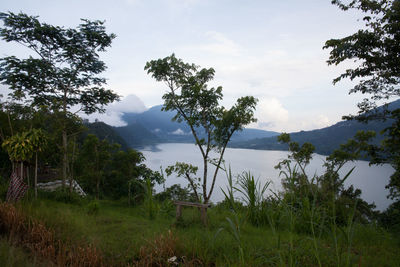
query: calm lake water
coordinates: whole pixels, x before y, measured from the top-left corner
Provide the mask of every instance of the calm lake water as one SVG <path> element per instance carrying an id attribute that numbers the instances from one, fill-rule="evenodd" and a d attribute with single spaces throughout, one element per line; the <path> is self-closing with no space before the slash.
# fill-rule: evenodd
<path id="1" fill-rule="evenodd" d="M 272 181 L 269 188 L 273 191 L 277 192 L 282 190 L 281 179 L 279 176 L 279 171 L 274 168 L 280 160 L 287 158 L 288 152 L 284 151 L 275 151 L 244 149 L 232 149 L 228 148 L 225 153 L 225 158 L 226 166 L 231 166 L 232 173 L 236 175 L 249 170 L 256 178 L 258 177 L 263 181 Z M 384 210 L 390 205 L 391 201 L 386 198 L 389 192 L 385 188 L 390 176 L 394 171 L 392 167 L 388 165 L 370 167 L 366 161 L 355 161 L 344 166 L 341 172 L 342 176 L 349 171 L 352 167 L 357 166 L 345 183 L 346 187 L 352 184 L 357 188 L 362 189 L 362 198 L 370 203 L 374 202 L 379 210 Z M 193 144 L 168 143 L 166 144 L 160 144 L 155 147 L 144 148 L 141 151 L 146 158 L 146 164 L 151 170 L 159 171 L 161 166 L 164 169 L 178 161 L 189 163 L 199 167 L 198 177 L 201 175 L 202 165 L 202 157 L 197 147 Z M 221 188 L 225 188 L 227 184 L 226 174 L 221 170 L 218 175 L 211 199 L 214 202 L 222 201 L 224 198 Z M 315 173 L 320 174 L 323 172 L 323 162 L 326 157 L 315 153 L 313 159 L 306 169 L 311 176 Z M 165 187 L 180 183 L 183 187 L 187 185 L 186 179 L 178 178 L 172 175 L 166 179 Z M 155 187 L 158 192 L 162 190 L 162 184 Z"/>

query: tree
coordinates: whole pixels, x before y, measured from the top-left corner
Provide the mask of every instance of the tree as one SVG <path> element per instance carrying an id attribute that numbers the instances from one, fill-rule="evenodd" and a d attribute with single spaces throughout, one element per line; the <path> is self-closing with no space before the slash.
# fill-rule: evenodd
<path id="1" fill-rule="evenodd" d="M 90 184 L 95 183 L 95 188 L 96 198 L 99 199 L 100 195 L 100 189 L 101 183 L 104 179 L 105 174 L 104 173 L 106 168 L 108 164 L 111 159 L 111 152 L 116 149 L 105 140 L 100 141 L 95 135 L 89 134 L 86 138 L 82 146 L 78 159 L 80 163 L 80 168 L 83 175 L 88 181 L 86 181 Z"/>
<path id="2" fill-rule="evenodd" d="M 339 39 L 332 39 L 327 41 L 324 48 L 331 49 L 328 65 L 337 65 L 349 60 L 359 63 L 356 67 L 347 70 L 334 80 L 334 84 L 346 78 L 359 80 L 358 84 L 351 89 L 350 93 L 360 93 L 369 95 L 358 105 L 359 109 L 357 116 L 351 115 L 343 118 L 360 120 L 366 122 L 372 119 L 389 119 L 394 123 L 381 132 L 387 136 L 380 146 L 371 146 L 367 149 L 371 157 L 371 164 L 390 163 L 396 171 L 389 179 L 390 198 L 400 200 L 400 109 L 389 109 L 387 104 L 383 109 L 376 108 L 378 100 L 386 101 L 400 96 L 400 1 L 396 0 L 352 0 L 346 4 L 339 0 L 331 1 L 344 11 L 354 9 L 362 11 L 364 15 L 365 27 L 352 35 Z"/>
<path id="3" fill-rule="evenodd" d="M 16 42 L 28 48 L 32 54 L 28 58 L 20 59 L 14 56 L 5 57 L 0 59 L 0 81 L 12 90 L 10 97 L 18 101 L 23 101 L 33 107 L 47 106 L 54 112 L 62 113 L 62 151 L 63 155 L 62 164 L 62 177 L 64 186 L 67 175 L 67 163 L 68 135 L 67 118 L 71 116 L 70 107 L 78 106 L 79 110 L 89 114 L 95 112 L 104 112 L 104 105 L 118 99 L 118 95 L 102 87 L 107 81 L 98 75 L 106 69 L 105 63 L 99 59 L 99 52 L 104 52 L 116 36 L 105 32 L 104 22 L 84 20 L 76 29 L 69 29 L 40 22 L 36 17 L 27 15 L 23 13 L 16 14 L 9 12 L 0 14 L 3 25 L 0 29 L 0 37 L 7 42 Z"/>
<path id="4" fill-rule="evenodd" d="M 47 144 L 47 137 L 45 133 L 40 129 L 32 129 L 32 130 L 28 132 L 28 137 L 31 143 L 33 151 L 34 151 L 35 155 L 35 167 L 34 180 L 35 198 L 37 198 L 37 186 L 38 158 L 38 153 L 42 151 Z"/>
<path id="5" fill-rule="evenodd" d="M 360 63 L 356 67 L 349 69 L 333 80 L 334 85 L 343 79 L 349 78 L 351 80 L 360 79 L 359 83 L 350 90 L 350 93 L 360 93 L 370 95 L 357 105 L 360 107 L 359 115 L 371 115 L 370 110 L 377 107 L 376 100 L 386 100 L 391 98 L 400 96 L 400 42 L 400 1 L 394 0 L 352 0 L 349 4 L 344 4 L 339 0 L 333 0 L 332 3 L 339 6 L 342 10 L 357 9 L 365 13 L 363 20 L 365 23 L 365 28 L 360 30 L 352 35 L 339 39 L 331 39 L 325 42 L 324 49 L 331 49 L 329 60 L 327 61 L 329 65 L 336 65 L 349 60 Z"/>
<path id="6" fill-rule="evenodd" d="M 186 178 L 200 201 L 200 197 L 197 193 L 197 189 L 202 190 L 202 196 L 204 203 L 208 203 L 214 188 L 217 175 L 221 165 L 226 147 L 234 132 L 242 130 L 247 125 L 256 121 L 253 114 L 258 100 L 251 96 L 242 97 L 237 100 L 236 104 L 229 109 L 220 106 L 219 102 L 222 98 L 222 86 L 209 88 L 206 84 L 214 78 L 215 70 L 211 68 L 207 69 L 193 64 L 186 63 L 176 57 L 173 53 L 172 55 L 163 59 L 155 60 L 146 63 L 145 71 L 158 81 L 163 81 L 168 87 L 168 92 L 163 95 L 164 102 L 162 110 L 167 111 L 171 110 L 176 112 L 173 120 L 179 122 L 185 122 L 190 128 L 196 144 L 199 149 L 203 159 L 203 175 L 202 179 L 196 178 L 197 168 L 189 164 L 182 163 L 178 163 L 173 167 L 166 169 L 167 173 L 177 172 L 178 176 L 182 176 Z M 208 191 L 208 165 L 211 163 L 217 167 L 211 177 L 211 185 Z M 216 158 L 212 158 L 211 153 L 213 151 L 217 153 Z"/>
<path id="7" fill-rule="evenodd" d="M 283 193 L 283 200 L 288 202 L 294 209 L 304 209 L 311 206 L 330 216 L 335 225 L 337 223 L 344 224 L 348 223 L 348 216 L 354 212 L 352 216 L 362 222 L 369 221 L 376 215 L 373 210 L 376 206 L 361 199 L 361 189 L 355 189 L 352 185 L 346 188 L 344 183 L 354 170 L 355 166 L 348 172 L 342 176 L 340 172 L 344 165 L 357 160 L 366 148 L 370 146 L 368 143 L 375 135 L 373 131 L 365 132 L 360 131 L 355 136 L 355 138 L 350 140 L 345 144 L 340 145 L 340 148 L 331 153 L 327 158 L 323 166 L 324 170 L 322 175 L 315 174 L 312 176 L 308 175 L 306 169 L 312 158 L 315 149 L 313 145 L 306 142 L 300 146 L 297 142 L 291 141 L 289 134 L 284 133 L 278 136 L 278 141 L 288 145 L 289 154 L 287 158 L 278 163 L 275 168 L 279 170 L 282 177 Z M 311 221 L 306 212 L 302 214 L 307 218 L 307 225 Z"/>

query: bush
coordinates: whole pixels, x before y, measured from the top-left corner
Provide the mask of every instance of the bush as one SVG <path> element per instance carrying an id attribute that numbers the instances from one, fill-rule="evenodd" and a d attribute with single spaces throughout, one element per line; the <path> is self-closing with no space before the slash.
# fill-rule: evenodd
<path id="1" fill-rule="evenodd" d="M 61 202 L 75 204 L 82 204 L 83 199 L 80 195 L 75 192 L 69 192 L 69 190 L 68 189 L 64 190 L 61 188 L 51 192 L 49 191 L 38 190 L 39 197 L 56 201 Z"/>
<path id="2" fill-rule="evenodd" d="M 161 203 L 160 209 L 160 213 L 161 212 L 166 215 L 170 217 L 176 216 L 175 215 L 175 207 L 174 203 L 170 200 L 166 200 Z"/>
<path id="3" fill-rule="evenodd" d="M 91 202 L 87 205 L 87 213 L 90 215 L 97 215 L 99 212 L 100 207 L 98 201 L 95 200 Z"/>
<path id="4" fill-rule="evenodd" d="M 196 195 L 187 188 L 182 188 L 179 184 L 175 184 L 170 187 L 166 188 L 166 190 L 155 195 L 155 198 L 159 201 L 171 200 L 172 201 L 180 201 L 197 202 Z"/>
<path id="5" fill-rule="evenodd" d="M 400 200 L 398 200 L 390 205 L 384 212 L 380 214 L 379 219 L 380 224 L 389 230 L 398 233 L 400 233 Z"/>

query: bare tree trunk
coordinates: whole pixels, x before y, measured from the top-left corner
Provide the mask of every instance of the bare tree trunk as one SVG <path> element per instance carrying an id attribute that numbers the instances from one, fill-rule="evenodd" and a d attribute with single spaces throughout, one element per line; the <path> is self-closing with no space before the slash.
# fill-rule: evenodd
<path id="1" fill-rule="evenodd" d="M 128 182 L 128 204 L 130 207 L 131 203 L 131 182 Z"/>
<path id="2" fill-rule="evenodd" d="M 203 157 L 204 170 L 203 177 L 203 200 L 204 204 L 206 204 L 208 200 L 207 197 L 207 181 L 208 169 L 208 165 L 207 158 L 205 157 Z"/>
<path id="3" fill-rule="evenodd" d="M 63 148 L 63 152 L 62 169 L 62 185 L 63 191 L 65 188 L 65 184 L 67 177 L 67 140 L 67 135 L 65 127 L 65 124 L 64 127 L 62 134 Z"/>
<path id="4" fill-rule="evenodd" d="M 98 147 L 96 145 L 95 147 L 95 151 L 96 159 L 95 159 L 96 161 L 95 166 L 96 182 L 96 191 L 97 199 L 99 199 L 99 194 L 100 180 L 99 163 Z"/>
<path id="5" fill-rule="evenodd" d="M 35 169 L 34 184 L 35 196 L 35 200 L 37 197 L 37 178 L 38 162 L 38 154 L 36 151 L 35 164 Z"/>
<path id="6" fill-rule="evenodd" d="M 74 177 L 73 178 L 74 168 L 73 169 L 74 161 L 75 154 L 76 142 L 76 136 L 74 136 L 73 145 L 72 157 L 71 160 L 70 169 L 69 178 L 70 176 L 69 183 L 70 183 L 69 186 L 70 193 L 72 193 L 72 184 Z"/>
<path id="7" fill-rule="evenodd" d="M 67 178 L 67 166 L 68 162 L 67 155 L 68 149 L 67 130 L 67 90 L 68 89 L 64 88 L 63 103 L 63 117 L 62 128 L 63 126 L 62 133 L 63 152 L 62 169 L 62 188 L 64 191 L 65 187 L 65 183 Z"/>
<path id="8" fill-rule="evenodd" d="M 29 171 L 29 166 L 25 166 L 26 171 L 27 181 L 28 187 L 30 187 L 30 171 L 29 173 L 30 169 Z"/>
<path id="9" fill-rule="evenodd" d="M 7 114 L 9 126 L 10 128 L 11 136 L 13 136 L 13 129 L 10 116 L 9 111 L 7 108 Z"/>
<path id="10" fill-rule="evenodd" d="M 20 170 L 20 177 L 23 181 L 23 161 L 21 161 Z"/>

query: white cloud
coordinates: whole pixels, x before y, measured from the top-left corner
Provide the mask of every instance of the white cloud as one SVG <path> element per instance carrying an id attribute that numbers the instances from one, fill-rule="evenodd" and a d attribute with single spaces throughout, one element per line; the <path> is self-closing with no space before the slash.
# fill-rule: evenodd
<path id="1" fill-rule="evenodd" d="M 117 127 L 126 125 L 126 122 L 121 119 L 122 113 L 113 111 L 105 111 L 107 112 L 101 114 L 97 113 L 92 114 L 88 115 L 82 115 L 83 118 L 87 118 L 91 122 L 95 121 L 96 119 L 105 123 L 109 125 Z"/>
<path id="2" fill-rule="evenodd" d="M 138 2 L 139 4 L 141 0 L 124 0 L 125 3 L 129 6 L 133 6 L 138 4 Z"/>
<path id="3" fill-rule="evenodd" d="M 143 112 L 147 110 L 143 102 L 140 98 L 133 94 L 131 94 L 121 99 L 121 101 L 110 104 L 107 108 L 107 110 L 119 112 L 129 113 L 139 113 Z"/>
<path id="4" fill-rule="evenodd" d="M 141 99 L 135 95 L 131 94 L 123 98 L 121 101 L 113 103 L 107 106 L 106 112 L 101 114 L 97 113 L 92 114 L 88 115 L 82 115 L 82 117 L 87 118 L 91 121 L 97 119 L 106 123 L 112 126 L 125 126 L 126 122 L 122 120 L 121 116 L 125 113 L 140 113 L 146 111 L 147 109 Z"/>
<path id="5" fill-rule="evenodd" d="M 283 123 L 287 122 L 289 118 L 289 113 L 283 106 L 277 98 L 264 98 L 259 101 L 256 111 L 255 115 L 258 121 L 255 125 L 251 125 L 251 127 L 254 127 L 267 130 L 279 130 L 279 126 Z"/>
<path id="6" fill-rule="evenodd" d="M 318 115 L 316 119 L 315 124 L 316 125 L 315 128 L 321 128 L 326 127 L 332 124 L 331 123 L 331 122 L 327 116 L 323 115 Z"/>
<path id="7" fill-rule="evenodd" d="M 237 44 L 232 40 L 228 38 L 221 33 L 214 31 L 210 31 L 205 33 L 205 36 L 209 38 L 211 42 L 207 44 L 202 45 L 198 47 L 201 50 L 214 54 L 221 55 L 221 54 L 226 55 L 231 55 L 236 56 L 240 54 L 240 50 L 241 50 L 240 46 Z"/>
<path id="8" fill-rule="evenodd" d="M 234 57 L 238 56 L 243 53 L 243 48 L 236 42 L 220 32 L 214 31 L 207 31 L 200 36 L 204 36 L 201 38 L 203 42 L 199 44 L 186 45 L 180 48 L 189 54 L 196 54 L 204 59 L 204 57 L 209 57 L 213 60 L 206 60 L 209 62 L 216 62 L 215 57 L 216 56 L 224 58 L 228 56 L 228 58 L 233 56 Z"/>
<path id="9" fill-rule="evenodd" d="M 178 129 L 172 132 L 171 133 L 171 134 L 178 135 L 188 135 L 188 133 L 185 133 L 182 129 L 178 128 Z"/>

